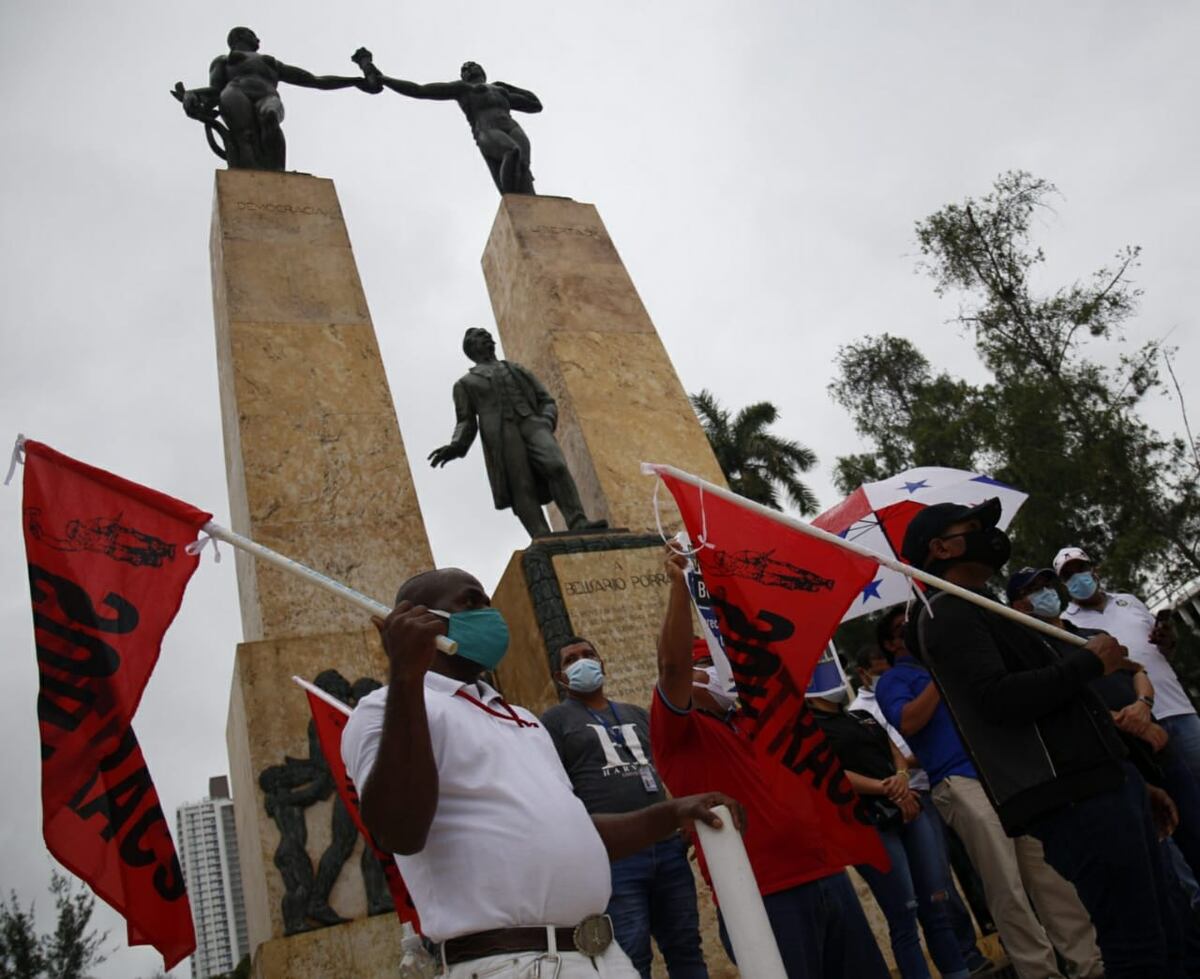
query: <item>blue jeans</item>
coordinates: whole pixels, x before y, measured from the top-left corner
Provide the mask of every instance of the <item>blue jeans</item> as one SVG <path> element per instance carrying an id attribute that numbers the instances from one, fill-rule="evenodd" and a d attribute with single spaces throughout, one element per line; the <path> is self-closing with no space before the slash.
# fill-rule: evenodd
<path id="1" fill-rule="evenodd" d="M 1173 716 L 1156 721 L 1159 725 L 1165 729 L 1170 737 L 1171 747 L 1189 768 L 1196 779 L 1200 782 L 1200 716 L 1194 713 Z"/>
<path id="2" fill-rule="evenodd" d="M 764 896 L 763 901 L 783 962 L 788 979 L 889 979 L 889 973 L 849 879 L 843 871 L 833 875 Z M 732 961 L 736 962 L 722 917 L 719 921 L 721 940 Z"/>
<path id="3" fill-rule="evenodd" d="M 652 954 L 650 940 L 652 935 L 663 956 L 671 979 L 707 979 L 708 974 L 701 949 L 694 878 L 687 859 L 685 841 L 677 835 L 611 864 L 612 894 L 606 913 L 612 918 L 615 938 L 643 979 L 651 977 Z"/>
<path id="4" fill-rule="evenodd" d="M 1152 823 L 1143 779 L 1131 765 L 1125 764 L 1126 779 L 1123 787 L 1078 802 L 1036 819 L 1029 828 L 1032 835 L 1042 842 L 1047 863 L 1074 885 L 1095 927 L 1107 979 L 1155 976 L 1182 976 L 1182 924 L 1177 917 L 1174 897 L 1170 892 L 1157 836 Z"/>
<path id="5" fill-rule="evenodd" d="M 1164 780 L 1163 786 L 1177 806 L 1179 815 L 1179 823 L 1172 839 L 1177 852 L 1170 855 L 1176 858 L 1180 853 L 1187 866 L 1176 868 L 1193 904 L 1200 904 L 1200 890 L 1197 886 L 1197 877 L 1200 873 L 1200 782 L 1186 762 L 1184 753 L 1173 739 L 1156 758 L 1161 768 Z"/>
<path id="6" fill-rule="evenodd" d="M 930 973 L 921 948 L 918 932 L 918 915 L 921 920 L 930 954 L 944 979 L 965 979 L 969 974 L 953 929 L 949 909 L 949 892 L 953 887 L 940 829 L 923 810 L 913 821 L 893 829 L 881 830 L 880 834 L 891 863 L 891 870 L 884 874 L 868 864 L 857 868 L 871 890 L 887 919 L 892 950 L 903 979 L 929 979 Z"/>
<path id="7" fill-rule="evenodd" d="M 953 882 L 950 848 L 948 830 L 928 791 L 916 791 L 921 802 L 923 811 L 940 833 L 942 845 L 950 875 L 949 898 L 947 910 L 961 956 L 968 970 L 983 966 L 988 962 L 977 946 L 974 920 Z M 919 905 L 918 916 L 924 929 L 929 928 Z M 967 869 L 974 873 L 974 868 L 968 863 Z M 960 881 L 964 872 L 960 870 Z"/>

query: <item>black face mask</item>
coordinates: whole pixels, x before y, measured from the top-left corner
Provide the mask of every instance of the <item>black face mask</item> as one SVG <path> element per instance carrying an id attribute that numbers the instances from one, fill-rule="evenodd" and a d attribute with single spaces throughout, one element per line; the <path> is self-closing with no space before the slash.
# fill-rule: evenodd
<path id="1" fill-rule="evenodd" d="M 985 530 L 971 530 L 960 535 L 965 543 L 963 553 L 953 558 L 940 560 L 934 563 L 944 569 L 954 564 L 970 562 L 983 564 L 997 570 L 1007 562 L 1011 554 L 1011 542 L 1007 534 L 997 527 Z"/>

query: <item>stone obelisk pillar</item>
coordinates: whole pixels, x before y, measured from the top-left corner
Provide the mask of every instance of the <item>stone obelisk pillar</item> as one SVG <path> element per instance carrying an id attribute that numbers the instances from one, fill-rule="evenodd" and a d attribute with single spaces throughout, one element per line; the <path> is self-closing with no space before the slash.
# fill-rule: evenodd
<path id="1" fill-rule="evenodd" d="M 724 486 L 724 478 L 671 361 L 595 207 L 564 198 L 507 194 L 503 197 L 481 261 L 506 358 L 529 367 L 557 400 L 559 409 L 557 433 L 589 517 L 608 519 L 614 533 L 581 537 L 558 535 L 540 540 L 513 556 L 494 597 L 536 654 L 506 660 L 500 670 L 512 699 L 544 707 L 558 700 L 548 668 L 562 640 L 575 632 L 605 644 L 606 690 L 619 699 L 646 702 L 655 679 L 653 651 L 667 588 L 651 499 L 655 482 L 639 472 L 641 461 L 668 462 Z M 659 494 L 661 517 L 667 534 L 678 528 L 678 515 L 668 493 Z"/>
<path id="2" fill-rule="evenodd" d="M 481 261 L 506 358 L 530 367 L 560 404 L 557 434 L 589 517 L 608 519 L 611 526 L 646 531 L 655 527 L 649 501 L 653 483 L 638 470 L 641 461 L 667 462 L 724 486 L 724 478 L 658 334 L 595 207 L 565 198 L 506 194 L 501 204 Z M 676 529 L 678 518 L 668 494 L 663 501 L 664 524 Z"/>
<path id="3" fill-rule="evenodd" d="M 219 377 L 232 522 L 234 529 L 386 603 L 404 578 L 432 566 L 432 558 L 372 323 L 332 181 L 303 175 L 229 169 L 217 173 L 211 244 Z M 237 650 L 227 731 L 244 895 L 256 978 L 394 974 L 398 961 L 399 924 L 393 914 L 368 918 L 358 842 L 344 863 L 332 827 L 336 798 L 314 772 L 307 700 L 289 680 L 294 673 L 311 679 L 334 669 L 348 682 L 385 676 L 385 663 L 377 638 L 361 612 L 310 585 L 237 553 L 238 582 L 245 641 Z M 318 908 L 310 893 L 335 876 L 327 911 Z M 338 915 L 351 923 L 320 927 Z"/>

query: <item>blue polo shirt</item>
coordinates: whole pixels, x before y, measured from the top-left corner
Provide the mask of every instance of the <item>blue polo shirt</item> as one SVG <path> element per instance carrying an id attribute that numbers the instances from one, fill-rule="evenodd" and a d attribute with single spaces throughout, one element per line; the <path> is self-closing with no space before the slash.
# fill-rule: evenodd
<path id="1" fill-rule="evenodd" d="M 959 775 L 977 779 L 978 775 L 955 728 L 947 707 L 942 700 L 925 727 L 911 735 L 905 734 L 905 739 L 929 775 L 931 785 L 935 786 L 948 776 Z M 904 707 L 922 693 L 932 681 L 930 673 L 908 654 L 897 656 L 894 666 L 878 677 L 874 689 L 877 701 L 888 721 L 896 730 L 900 730 L 900 718 Z"/>

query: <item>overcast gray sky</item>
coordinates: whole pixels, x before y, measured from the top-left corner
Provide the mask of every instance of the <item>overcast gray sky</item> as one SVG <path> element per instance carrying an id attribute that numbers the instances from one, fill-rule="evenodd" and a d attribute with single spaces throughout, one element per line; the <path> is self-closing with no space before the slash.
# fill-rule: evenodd
<path id="1" fill-rule="evenodd" d="M 258 1 L 254 3 L 9 2 L 0 7 L 0 85 L 5 146 L 0 190 L 3 356 L 0 360 L 0 437 L 24 434 L 228 517 L 216 376 L 207 248 L 215 159 L 168 92 L 177 79 L 198 87 L 235 23 L 255 28 L 267 53 L 319 73 L 356 73 L 348 55 L 365 43 L 387 73 L 420 81 L 452 79 L 465 58 L 542 97 L 544 114 L 525 118 L 539 191 L 596 203 L 689 392 L 707 386 L 733 407 L 766 397 L 781 408 L 779 431 L 814 448 L 821 462 L 811 481 L 824 506 L 836 500 L 829 477 L 834 457 L 859 447 L 845 414 L 826 395 L 837 346 L 885 330 L 913 338 L 937 365 L 978 377 L 971 345 L 948 324 L 957 302 L 934 297 L 929 279 L 914 273 L 913 222 L 950 201 L 985 192 L 1000 170 L 1023 167 L 1058 184 L 1065 197 L 1039 219 L 1047 286 L 1088 274 L 1127 242 L 1145 246 L 1136 280 L 1146 293 L 1129 344 L 1173 332 L 1179 377 L 1193 399 L 1199 366 L 1194 313 L 1200 238 L 1196 112 L 1200 7 L 1186 3 L 722 3 L 694 0 L 480 3 Z M 382 348 L 409 457 L 418 462 L 452 430 L 451 385 L 465 367 L 458 343 L 467 325 L 494 325 L 478 261 L 499 201 L 456 105 L 292 89 L 285 92 L 290 167 L 335 179 Z M 224 731 L 233 651 L 241 636 L 232 564 L 204 562 L 194 579 L 135 722 L 166 812 L 205 793 L 208 775 L 226 771 Z M 44 904 L 49 865 L 40 837 L 35 662 L 16 485 L 0 496 L 0 785 L 0 885 Z M 492 511 L 479 451 L 443 471 L 414 471 L 436 561 L 474 569 L 490 587 L 523 537 L 514 517 Z M 159 960 L 153 952 L 119 949 L 98 976 L 150 976 Z M 1179 429 L 1179 403 L 1156 395 L 1145 414 L 1161 430 Z M 100 916 L 123 946 L 123 926 L 107 909 Z"/>

